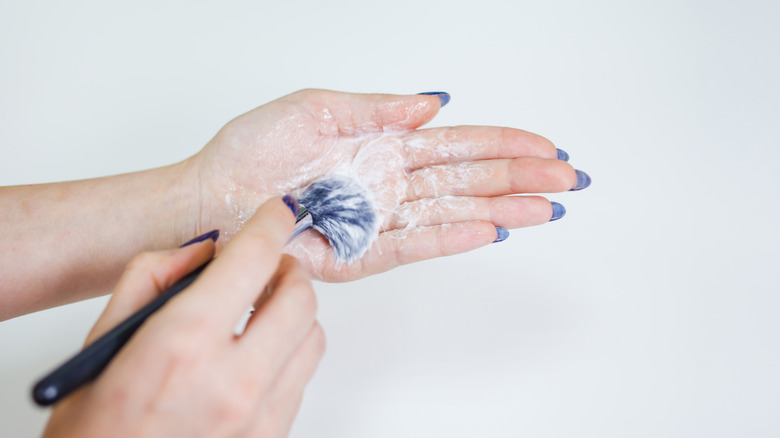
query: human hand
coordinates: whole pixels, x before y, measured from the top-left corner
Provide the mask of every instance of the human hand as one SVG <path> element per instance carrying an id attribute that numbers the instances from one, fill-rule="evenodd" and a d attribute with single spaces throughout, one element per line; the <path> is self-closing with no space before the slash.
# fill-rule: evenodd
<path id="1" fill-rule="evenodd" d="M 192 285 L 149 318 L 97 379 L 56 405 L 44 435 L 49 437 L 72 436 L 252 436 L 275 437 L 286 436 L 299 407 L 304 387 L 312 376 L 324 352 L 324 334 L 315 319 L 316 302 L 307 272 L 291 257 L 280 253 L 293 227 L 294 217 L 281 199 L 266 202 Z M 132 261 L 120 280 L 106 309 L 87 338 L 87 345 L 213 256 L 216 245 L 211 239 L 175 250 L 141 254 Z M 257 309 L 240 338 L 232 334 L 236 324 L 253 302 Z"/>
<path id="2" fill-rule="evenodd" d="M 306 232 L 290 244 L 286 251 L 298 257 L 311 274 L 326 281 L 347 281 L 420 260 L 470 251 L 495 241 L 498 227 L 513 228 L 543 224 L 553 219 L 553 204 L 539 196 L 505 196 L 515 194 L 560 192 L 585 186 L 590 178 L 558 159 L 558 151 L 550 141 L 529 132 L 508 128 L 465 126 L 417 130 L 436 115 L 443 101 L 436 95 L 364 95 L 305 89 L 259 107 L 229 122 L 190 163 L 197 168 L 201 218 L 195 229 L 225 229 L 227 240 L 267 197 L 295 191 L 333 170 L 354 175 L 372 192 L 383 222 L 379 237 L 369 251 L 358 261 L 348 264 L 338 262 L 326 239 L 314 232 Z"/>

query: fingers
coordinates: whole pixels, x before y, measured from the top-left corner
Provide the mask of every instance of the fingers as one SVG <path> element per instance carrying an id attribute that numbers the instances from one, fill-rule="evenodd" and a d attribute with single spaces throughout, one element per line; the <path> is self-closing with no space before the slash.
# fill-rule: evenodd
<path id="1" fill-rule="evenodd" d="M 275 436 L 284 437 L 288 436 L 290 427 L 297 413 L 301 403 L 305 387 L 312 378 L 325 352 L 325 336 L 321 326 L 315 322 L 306 337 L 284 366 L 280 374 L 274 383 L 267 403 L 255 417 L 257 421 L 252 430 L 260 432 L 257 436 Z"/>
<path id="2" fill-rule="evenodd" d="M 552 193 L 570 190 L 577 184 L 577 174 L 574 168 L 564 161 L 538 158 L 520 158 L 516 159 L 499 159 L 428 167 L 410 173 L 408 177 L 409 187 L 406 200 L 413 200 L 445 196 L 497 196 L 522 193 Z"/>
<path id="3" fill-rule="evenodd" d="M 215 259 L 191 287 L 191 292 L 178 298 L 181 302 L 182 312 L 209 315 L 208 321 L 213 322 L 221 330 L 226 327 L 231 330 L 246 310 L 258 297 L 278 267 L 282 248 L 290 235 L 296 218 L 290 208 L 279 198 L 273 198 L 261 206 L 225 248 L 219 257 Z M 195 308 L 186 307 L 187 303 Z"/>
<path id="4" fill-rule="evenodd" d="M 327 135 L 369 133 L 412 130 L 430 121 L 437 113 L 441 105 L 441 99 L 435 95 L 401 95 L 345 93 L 325 90 L 303 90 L 282 98 L 302 106 L 313 116 L 317 118 L 323 127 L 320 134 Z"/>
<path id="5" fill-rule="evenodd" d="M 279 268 L 269 286 L 270 295 L 255 312 L 249 321 L 239 343 L 242 353 L 240 357 L 241 362 L 253 364 L 251 372 L 255 373 L 258 368 L 266 371 L 268 375 L 275 376 L 311 330 L 315 322 L 317 305 L 316 298 L 309 276 L 297 260 L 285 254 L 280 263 Z"/>
<path id="6" fill-rule="evenodd" d="M 106 308 L 87 337 L 85 343 L 89 344 L 141 308 L 186 275 L 202 265 L 214 255 L 215 245 L 213 240 L 209 239 L 178 249 L 165 251 L 142 253 L 131 260 L 119 281 Z"/>
<path id="7" fill-rule="evenodd" d="M 460 126 L 456 127 L 438 128 L 420 130 L 406 134 L 402 137 L 405 153 L 407 170 L 415 170 L 428 166 L 489 159 L 507 159 L 523 157 L 531 157 L 553 159 L 558 158 L 557 151 L 552 142 L 543 137 L 523 130 L 500 127 Z"/>
<path id="8" fill-rule="evenodd" d="M 297 398 L 303 391 L 305 387 L 313 376 L 319 364 L 325 353 L 326 345 L 325 334 L 320 324 L 315 321 L 302 343 L 301 343 L 285 365 L 274 386 L 273 390 L 279 400 L 288 400 Z"/>
<path id="9" fill-rule="evenodd" d="M 534 196 L 472 197 L 460 197 L 446 196 L 441 198 L 423 199 L 403 204 L 397 211 L 387 215 L 382 230 L 392 230 L 408 227 L 442 225 L 440 224 L 478 220 L 483 220 L 505 228 L 516 228 L 540 225 L 550 221 L 553 214 L 551 202 L 542 197 Z"/>

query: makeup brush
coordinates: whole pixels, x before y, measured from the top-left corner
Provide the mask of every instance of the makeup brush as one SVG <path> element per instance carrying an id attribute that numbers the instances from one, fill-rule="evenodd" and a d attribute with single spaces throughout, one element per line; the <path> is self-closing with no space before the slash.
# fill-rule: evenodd
<path id="1" fill-rule="evenodd" d="M 333 176 L 317 180 L 307 187 L 300 198 L 295 227 L 291 240 L 307 229 L 312 228 L 324 235 L 330 243 L 339 259 L 348 262 L 363 255 L 376 237 L 379 226 L 379 219 L 373 207 L 369 193 L 354 179 L 338 176 Z M 88 346 L 38 382 L 32 390 L 33 401 L 42 406 L 54 404 L 85 384 L 96 378 L 148 317 L 161 308 L 167 301 L 190 285 L 207 266 L 208 262 L 181 279 L 155 299 Z"/>
<path id="2" fill-rule="evenodd" d="M 327 238 L 338 259 L 348 262 L 361 257 L 369 248 L 378 234 L 379 219 L 372 204 L 370 194 L 354 179 L 343 176 L 331 176 L 316 181 L 309 185 L 298 199 L 300 206 L 296 226 L 290 239 L 294 238 L 299 234 L 309 228 L 313 228 Z"/>

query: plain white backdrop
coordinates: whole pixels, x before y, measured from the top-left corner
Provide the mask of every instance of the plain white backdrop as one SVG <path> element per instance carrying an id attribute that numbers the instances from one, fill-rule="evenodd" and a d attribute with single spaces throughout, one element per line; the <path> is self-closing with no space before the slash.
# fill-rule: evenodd
<path id="1" fill-rule="evenodd" d="M 315 284 L 330 348 L 307 392 L 292 437 L 488 436 L 493 437 L 767 437 L 780 435 L 780 328 L 778 200 L 780 77 L 778 3 L 769 1 L 394 1 L 185 2 L 0 1 L 0 186 L 96 177 L 170 164 L 197 152 L 231 117 L 300 88 L 315 87 L 357 92 L 413 93 L 432 90 L 450 91 L 453 100 L 429 126 L 467 124 L 515 126 L 546 136 L 571 155 L 571 164 L 590 173 L 594 184 L 586 191 L 549 196 L 569 209 L 563 220 L 535 228 L 513 230 L 509 240 L 467 254 L 425 262 L 347 284 Z M 42 430 L 48 411 L 33 407 L 28 390 L 36 378 L 77 349 L 107 300 L 102 298 L 0 322 L 0 437 L 35 436 Z"/>

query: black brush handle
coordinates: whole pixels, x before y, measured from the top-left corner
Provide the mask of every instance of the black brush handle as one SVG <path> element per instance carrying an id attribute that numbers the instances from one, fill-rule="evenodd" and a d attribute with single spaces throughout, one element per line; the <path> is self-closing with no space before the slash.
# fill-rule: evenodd
<path id="1" fill-rule="evenodd" d="M 32 393 L 33 399 L 38 405 L 47 406 L 55 403 L 98 376 L 147 318 L 163 306 L 167 301 L 187 287 L 196 279 L 209 263 L 208 262 L 181 279 L 151 302 L 126 319 L 107 333 L 98 339 L 39 381 L 34 387 Z"/>

